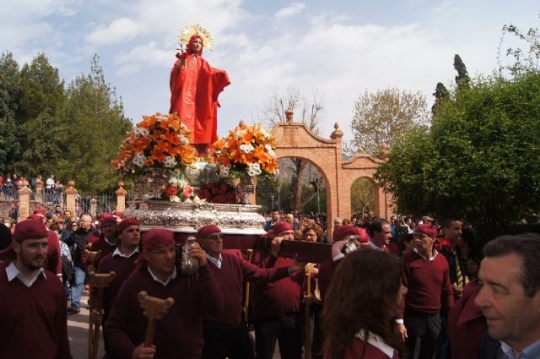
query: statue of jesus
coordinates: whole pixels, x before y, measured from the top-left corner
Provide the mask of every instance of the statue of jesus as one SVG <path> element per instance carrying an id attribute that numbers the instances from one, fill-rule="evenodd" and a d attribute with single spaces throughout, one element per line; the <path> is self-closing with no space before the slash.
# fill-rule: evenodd
<path id="1" fill-rule="evenodd" d="M 189 128 L 192 133 L 190 141 L 196 148 L 199 154 L 203 155 L 209 147 L 211 143 L 217 140 L 217 107 L 221 107 L 217 97 L 230 82 L 228 75 L 224 70 L 212 68 L 202 56 L 203 48 L 212 49 L 213 40 L 209 32 L 203 27 L 199 25 L 192 25 L 185 28 L 179 36 L 180 50 L 176 55 L 177 59 L 172 69 L 170 77 L 171 100 L 169 113 L 177 113 L 181 121 Z"/>

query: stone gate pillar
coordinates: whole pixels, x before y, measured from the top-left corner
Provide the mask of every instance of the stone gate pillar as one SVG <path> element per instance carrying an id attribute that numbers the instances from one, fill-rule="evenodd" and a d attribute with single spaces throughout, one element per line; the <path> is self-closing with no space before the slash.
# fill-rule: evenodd
<path id="1" fill-rule="evenodd" d="M 32 192 L 27 186 L 27 182 L 25 181 L 23 188 L 22 188 L 18 191 L 19 199 L 19 214 L 18 221 L 20 221 L 26 219 L 30 214 L 30 197 Z"/>
<path id="2" fill-rule="evenodd" d="M 115 191 L 115 193 L 117 197 L 117 201 L 116 210 L 119 211 L 124 212 L 126 208 L 126 198 L 127 192 L 124 188 L 124 182 L 119 180 L 118 185 L 119 185 L 119 189 Z"/>
<path id="3" fill-rule="evenodd" d="M 78 192 L 77 191 L 74 186 L 75 182 L 71 180 L 72 181 L 68 181 L 68 186 L 66 190 L 65 189 L 66 195 L 66 210 L 70 211 L 74 219 L 77 215 L 76 210 L 76 201 L 75 199 Z"/>

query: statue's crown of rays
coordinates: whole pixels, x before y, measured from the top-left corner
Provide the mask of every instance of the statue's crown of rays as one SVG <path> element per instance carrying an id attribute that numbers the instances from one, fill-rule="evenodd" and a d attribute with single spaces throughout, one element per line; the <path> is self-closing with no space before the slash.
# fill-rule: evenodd
<path id="1" fill-rule="evenodd" d="M 203 41 L 203 46 L 208 50 L 212 51 L 214 46 L 213 38 L 209 31 L 204 27 L 198 24 L 192 24 L 187 26 L 182 30 L 178 36 L 180 45 L 188 45 L 190 40 L 193 35 L 197 35 L 201 37 Z"/>

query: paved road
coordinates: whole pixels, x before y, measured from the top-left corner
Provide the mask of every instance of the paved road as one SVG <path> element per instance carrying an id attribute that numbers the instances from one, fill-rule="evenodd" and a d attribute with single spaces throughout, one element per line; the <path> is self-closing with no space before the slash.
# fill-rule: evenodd
<path id="1" fill-rule="evenodd" d="M 88 342 L 89 314 L 89 310 L 82 307 L 80 313 L 68 315 L 68 334 L 70 342 L 71 352 L 74 359 L 84 359 L 88 358 Z M 102 337 L 99 338 L 100 350 L 98 353 L 98 358 L 102 358 L 104 354 Z M 88 299 L 87 295 L 82 297 L 81 303 L 87 303 Z"/>

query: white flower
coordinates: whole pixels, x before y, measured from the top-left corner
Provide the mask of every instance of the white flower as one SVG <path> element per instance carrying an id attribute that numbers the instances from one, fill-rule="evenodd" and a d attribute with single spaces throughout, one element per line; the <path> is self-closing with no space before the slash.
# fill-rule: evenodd
<path id="1" fill-rule="evenodd" d="M 244 153 L 250 153 L 254 151 L 254 149 L 253 145 L 249 144 L 243 144 L 239 146 L 239 149 Z"/>
<path id="2" fill-rule="evenodd" d="M 180 142 L 183 146 L 187 146 L 189 143 L 189 139 L 185 136 L 180 134 L 179 136 L 179 140 Z"/>
<path id="3" fill-rule="evenodd" d="M 173 195 L 169 197 L 170 201 L 173 202 L 181 202 L 181 200 L 177 195 Z"/>
<path id="4" fill-rule="evenodd" d="M 134 130 L 134 134 L 136 138 L 144 137 L 149 136 L 150 133 L 149 132 L 147 129 L 139 127 L 136 127 Z"/>
<path id="5" fill-rule="evenodd" d="M 230 170 L 231 166 L 229 165 L 221 165 L 219 168 L 219 176 L 222 177 L 228 177 L 229 175 Z"/>
<path id="6" fill-rule="evenodd" d="M 265 128 L 261 128 L 259 129 L 260 131 L 263 135 L 265 139 L 269 139 L 271 138 L 271 134 L 264 129 Z"/>
<path id="7" fill-rule="evenodd" d="M 168 121 L 168 116 L 160 114 L 161 115 L 157 115 L 156 118 L 159 121 Z"/>
<path id="8" fill-rule="evenodd" d="M 177 164 L 177 162 L 175 158 L 171 156 L 166 156 L 164 160 L 163 161 L 163 165 L 167 168 L 171 168 L 176 166 Z"/>
<path id="9" fill-rule="evenodd" d="M 276 158 L 276 154 L 271 145 L 267 144 L 264 147 L 267 152 L 272 158 Z"/>
<path id="10" fill-rule="evenodd" d="M 262 171 L 259 164 L 257 163 L 252 163 L 254 164 L 249 164 L 248 167 L 247 172 L 249 176 L 254 176 L 259 175 L 263 172 Z"/>
<path id="11" fill-rule="evenodd" d="M 134 165 L 135 165 L 141 168 L 143 167 L 146 160 L 146 158 L 142 152 L 138 152 L 140 153 L 136 153 L 132 161 Z"/>
<path id="12" fill-rule="evenodd" d="M 194 196 L 193 201 L 195 203 L 205 203 L 206 201 L 206 199 L 201 199 L 197 196 Z"/>
<path id="13" fill-rule="evenodd" d="M 186 186 L 190 184 L 189 183 L 185 178 L 180 178 L 178 182 L 177 188 L 182 189 L 186 187 Z"/>

